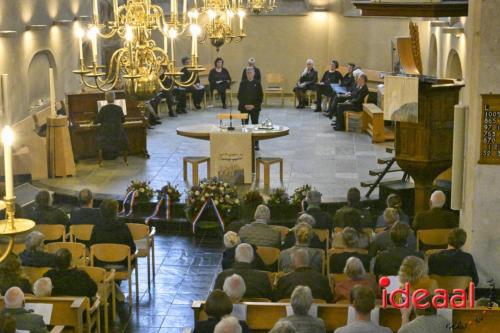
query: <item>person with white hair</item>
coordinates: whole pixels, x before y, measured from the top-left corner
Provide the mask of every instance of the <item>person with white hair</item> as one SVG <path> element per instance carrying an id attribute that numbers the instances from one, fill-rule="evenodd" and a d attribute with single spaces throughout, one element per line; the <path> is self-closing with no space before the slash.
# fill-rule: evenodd
<path id="1" fill-rule="evenodd" d="M 370 274 L 367 274 L 363 264 L 359 258 L 355 257 L 350 257 L 347 261 L 344 269 L 344 273 L 347 277 L 347 279 L 342 281 L 335 282 L 335 301 L 337 302 L 343 300 L 349 300 L 351 289 L 356 285 L 364 285 L 372 289 L 377 296 L 379 292 L 379 288 L 376 281 L 374 276 Z"/>
<path id="2" fill-rule="evenodd" d="M 331 303 L 333 297 L 328 278 L 310 267 L 310 259 L 307 250 L 303 249 L 297 249 L 292 252 L 291 258 L 294 271 L 281 277 L 278 281 L 274 297 L 275 301 L 278 301 L 289 298 L 295 288 L 300 285 L 307 286 L 311 289 L 313 297 L 316 299 L 321 299 Z"/>
<path id="3" fill-rule="evenodd" d="M 33 285 L 33 292 L 35 296 L 40 297 L 47 297 L 51 296 L 52 290 L 53 288 L 51 279 L 47 277 L 42 277 L 35 281 Z"/>
<path id="4" fill-rule="evenodd" d="M 291 322 L 287 321 L 281 320 L 277 322 L 276 323 L 273 327 L 269 333 L 295 333 L 297 332 L 294 325 Z"/>
<path id="5" fill-rule="evenodd" d="M 262 108 L 263 96 L 263 91 L 261 81 L 256 79 L 256 73 L 255 68 L 250 66 L 246 68 L 246 80 L 241 80 L 237 96 L 238 102 L 238 110 L 242 113 L 247 114 L 249 119 L 242 120 L 242 124 L 244 125 L 248 124 L 250 119 L 252 124 L 255 125 L 259 124 L 259 116 Z M 259 150 L 258 141 L 255 141 L 254 148 L 255 150 Z"/>
<path id="6" fill-rule="evenodd" d="M 450 229 L 457 228 L 459 225 L 457 215 L 450 211 L 444 209 L 446 201 L 446 196 L 444 192 L 437 190 L 432 193 L 429 204 L 430 206 L 430 210 L 419 212 L 416 214 L 413 222 L 412 227 L 415 232 L 419 230 L 438 229 Z"/>
<path id="7" fill-rule="evenodd" d="M 41 315 L 35 314 L 32 312 L 24 309 L 24 293 L 19 287 L 12 287 L 7 290 L 4 296 L 4 309 L 1 314 L 8 314 L 14 317 L 16 324 L 16 330 L 23 331 L 27 331 L 33 333 L 47 333 L 48 331 Z"/>
<path id="8" fill-rule="evenodd" d="M 391 247 L 394 247 L 391 237 L 391 230 L 393 226 L 397 223 L 404 223 L 399 221 L 399 216 L 398 211 L 394 208 L 386 208 L 383 215 L 385 220 L 387 224 L 383 231 L 375 235 L 375 236 L 370 243 L 369 253 L 371 257 L 375 257 L 380 251 L 383 251 Z M 408 228 L 409 230 L 408 237 L 406 243 L 406 247 L 411 250 L 416 250 L 416 239 L 415 235 L 412 230 Z"/>
<path id="9" fill-rule="evenodd" d="M 244 295 L 245 298 L 270 298 L 272 294 L 271 286 L 267 272 L 257 270 L 252 267 L 252 262 L 254 259 L 254 251 L 251 245 L 246 243 L 242 243 L 236 247 L 235 256 L 235 262 L 232 267 L 221 272 L 216 279 L 214 289 L 223 289 L 223 286 L 226 279 L 234 274 L 241 276 L 243 278 L 246 288 Z"/>
<path id="10" fill-rule="evenodd" d="M 221 264 L 223 270 L 231 268 L 235 261 L 235 252 L 236 248 L 241 242 L 240 238 L 239 238 L 238 234 L 233 231 L 229 231 L 224 234 L 223 238 L 225 249 L 223 255 Z M 264 263 L 261 258 L 256 252 L 256 247 L 252 246 L 254 250 L 254 260 L 252 261 L 252 265 L 255 269 L 262 270 L 267 270 L 268 268 Z"/>
<path id="11" fill-rule="evenodd" d="M 235 303 L 239 303 L 243 297 L 245 293 L 246 289 L 245 283 L 242 277 L 236 274 L 233 274 L 225 279 L 223 286 L 223 290 L 228 296 L 233 304 Z"/>
<path id="12" fill-rule="evenodd" d="M 316 224 L 316 220 L 313 216 L 306 213 L 302 213 L 299 217 L 296 222 L 295 226 L 287 234 L 284 239 L 281 249 L 284 250 L 291 248 L 296 245 L 296 240 L 295 229 L 300 223 L 304 223 L 308 224 L 311 228 L 315 228 Z M 321 241 L 316 233 L 312 231 L 308 247 L 316 249 L 325 249 L 325 242 Z"/>
<path id="13" fill-rule="evenodd" d="M 238 320 L 238 319 L 233 316 L 227 316 L 223 318 L 219 321 L 219 322 L 215 327 L 213 332 L 216 333 L 242 333 L 242 328 Z"/>
<path id="14" fill-rule="evenodd" d="M 407 256 L 403 261 L 399 269 L 398 276 L 401 287 L 408 283 L 410 287 L 410 293 L 413 293 L 413 291 L 419 289 L 423 289 L 427 290 L 432 294 L 438 287 L 436 280 L 430 278 L 428 274 L 428 266 L 424 259 L 414 256 Z"/>
<path id="15" fill-rule="evenodd" d="M 293 271 L 291 256 L 294 251 L 300 249 L 305 249 L 308 253 L 310 260 L 310 267 L 314 269 L 319 272 L 322 272 L 324 252 L 316 248 L 312 248 L 309 246 L 311 238 L 314 233 L 311 226 L 305 222 L 300 222 L 294 227 L 293 232 L 295 236 L 296 241 L 295 246 L 292 247 L 283 251 L 281 251 L 279 259 L 279 270 L 287 273 Z M 303 214 L 303 216 L 307 214 Z"/>
<path id="16" fill-rule="evenodd" d="M 279 320 L 281 321 L 290 322 L 295 328 L 295 332 L 300 333 L 326 333 L 326 328 L 322 319 L 309 315 L 309 311 L 312 305 L 313 301 L 312 293 L 310 287 L 300 285 L 295 287 L 291 296 L 290 304 L 293 310 L 293 315 Z"/>
<path id="17" fill-rule="evenodd" d="M 306 207 L 304 212 L 310 215 L 315 219 L 315 224 L 314 228 L 319 229 L 327 229 L 331 232 L 333 229 L 333 220 L 331 215 L 321 209 L 321 202 L 322 194 L 318 191 L 312 190 L 307 193 L 305 201 Z"/>
<path id="18" fill-rule="evenodd" d="M 252 57 L 248 59 L 247 67 L 244 68 L 243 71 L 241 79 L 241 81 L 247 80 L 247 77 L 246 70 L 249 66 L 250 67 L 254 68 L 255 74 L 255 80 L 261 82 L 261 73 L 259 68 L 257 67 L 256 66 L 256 59 Z"/>
<path id="19" fill-rule="evenodd" d="M 281 233 L 270 226 L 268 224 L 271 218 L 271 214 L 269 208 L 265 205 L 262 204 L 257 207 L 254 216 L 255 221 L 242 227 L 239 232 L 239 236 L 242 242 L 248 243 L 257 246 L 263 246 L 280 248 L 281 242 Z"/>
<path id="20" fill-rule="evenodd" d="M 294 89 L 295 97 L 298 102 L 297 108 L 301 109 L 308 105 L 308 100 L 306 94 L 307 91 L 312 91 L 316 89 L 316 84 L 318 80 L 318 72 L 314 68 L 314 62 L 311 58 L 306 61 L 306 66 L 299 79 Z"/>
<path id="21" fill-rule="evenodd" d="M 41 232 L 37 231 L 33 231 L 29 233 L 25 240 L 25 250 L 19 254 L 19 257 L 23 266 L 36 267 L 53 267 L 55 263 L 55 255 L 44 251 L 44 242 L 45 236 Z"/>

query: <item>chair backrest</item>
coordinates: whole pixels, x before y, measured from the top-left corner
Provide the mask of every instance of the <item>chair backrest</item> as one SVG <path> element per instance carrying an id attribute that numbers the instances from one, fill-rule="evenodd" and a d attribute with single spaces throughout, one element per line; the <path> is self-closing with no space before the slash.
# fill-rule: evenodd
<path id="1" fill-rule="evenodd" d="M 439 288 L 447 290 L 448 293 L 452 293 L 454 289 L 458 289 L 467 290 L 469 287 L 471 281 L 472 283 L 472 278 L 469 276 L 444 276 L 432 274 L 429 277 L 432 279 L 436 280 L 437 284 L 438 284 Z"/>
<path id="2" fill-rule="evenodd" d="M 327 302 L 325 300 L 321 299 L 313 299 L 313 304 L 327 304 Z M 290 298 L 285 298 L 287 299 L 282 299 L 277 302 L 278 303 L 290 303 Z"/>
<path id="3" fill-rule="evenodd" d="M 79 240 L 82 241 L 89 241 L 91 237 L 92 232 L 94 225 L 88 224 L 82 224 L 80 225 L 71 225 L 70 228 L 70 238 L 72 242 L 75 242 Z"/>
<path id="4" fill-rule="evenodd" d="M 54 242 L 46 245 L 46 250 L 51 253 L 54 253 L 63 248 L 67 249 L 71 252 L 72 256 L 72 266 L 86 266 L 87 264 L 86 248 L 84 244 L 80 243 L 68 242 Z"/>
<path id="5" fill-rule="evenodd" d="M 145 224 L 135 223 L 127 223 L 127 225 L 132 235 L 133 240 L 135 241 L 144 239 L 148 237 L 150 232 L 149 226 Z"/>
<path id="6" fill-rule="evenodd" d="M 23 273 L 28 279 L 31 283 L 32 284 L 40 278 L 43 277 L 44 274 L 52 268 L 50 267 L 33 267 L 23 266 L 22 269 Z"/>
<path id="7" fill-rule="evenodd" d="M 284 81 L 284 75 L 279 73 L 267 73 L 265 76 L 265 80 L 267 87 L 280 87 L 283 85 Z"/>
<path id="8" fill-rule="evenodd" d="M 270 225 L 273 229 L 279 232 L 280 232 L 281 236 L 281 241 L 283 242 L 286 236 L 290 231 L 291 230 L 287 227 L 278 225 Z"/>
<path id="9" fill-rule="evenodd" d="M 64 225 L 39 224 L 37 224 L 34 229 L 35 230 L 41 232 L 45 237 L 45 241 L 55 241 L 62 240 L 63 242 L 66 241 L 66 229 Z"/>
<path id="10" fill-rule="evenodd" d="M 280 253 L 280 249 L 271 247 L 258 246 L 256 251 L 263 261 L 267 266 L 270 266 L 277 262 L 279 258 Z"/>
<path id="11" fill-rule="evenodd" d="M 243 302 L 271 302 L 273 301 L 267 298 L 260 298 L 256 297 L 254 298 L 244 298 L 240 301 Z"/>
<path id="12" fill-rule="evenodd" d="M 321 242 L 324 242 L 329 239 L 329 230 L 327 229 L 318 229 L 314 228 L 313 231 L 318 237 Z"/>
<path id="13" fill-rule="evenodd" d="M 333 248 L 328 250 L 326 263 L 327 273 L 330 273 L 331 269 L 330 268 L 330 264 L 331 256 L 335 254 L 346 253 L 351 253 L 368 254 L 368 250 L 359 248 Z"/>
<path id="14" fill-rule="evenodd" d="M 452 229 L 431 229 L 427 230 L 417 230 L 417 250 L 421 249 L 420 248 L 420 243 L 430 246 L 435 247 L 439 246 L 445 248 L 447 247 L 448 243 L 448 236 Z"/>
<path id="15" fill-rule="evenodd" d="M 110 270 L 113 272 L 109 272 L 104 269 L 105 268 L 86 266 L 79 266 L 78 269 L 86 272 L 90 277 L 94 281 L 98 287 L 98 292 L 102 300 L 107 299 L 112 292 L 111 288 L 114 288 L 114 270 Z"/>
<path id="16" fill-rule="evenodd" d="M 112 263 L 117 262 L 121 262 L 128 259 L 130 264 L 131 256 L 130 247 L 126 245 L 120 244 L 103 243 L 101 244 L 95 244 L 90 247 L 90 256 L 91 266 L 94 266 L 94 260 L 96 259 L 100 261 Z"/>

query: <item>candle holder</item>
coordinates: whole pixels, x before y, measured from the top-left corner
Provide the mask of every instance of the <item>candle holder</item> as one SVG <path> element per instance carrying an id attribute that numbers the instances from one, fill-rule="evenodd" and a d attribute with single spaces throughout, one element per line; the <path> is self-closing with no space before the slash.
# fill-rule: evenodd
<path id="1" fill-rule="evenodd" d="M 83 60 L 84 59 L 80 59 L 79 61 L 80 65 L 80 68 L 76 70 L 73 70 L 73 73 L 76 74 L 82 75 L 90 73 L 91 71 L 88 69 L 87 68 Z"/>
<path id="2" fill-rule="evenodd" d="M 35 227 L 35 222 L 28 219 L 15 218 L 15 197 L 11 198 L 4 198 L 5 206 L 5 219 L 0 220 L 0 236 L 5 236 L 9 238 L 9 243 L 6 250 L 0 257 L 0 263 L 11 253 L 14 243 L 14 239 L 16 235 L 29 231 Z"/>

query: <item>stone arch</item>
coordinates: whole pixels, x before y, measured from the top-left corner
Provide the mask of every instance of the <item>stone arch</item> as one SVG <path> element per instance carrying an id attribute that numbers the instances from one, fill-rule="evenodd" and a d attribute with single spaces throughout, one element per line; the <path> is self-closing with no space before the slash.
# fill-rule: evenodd
<path id="1" fill-rule="evenodd" d="M 49 69 L 50 67 L 54 68 L 54 78 L 57 83 L 57 68 L 54 56 L 49 50 L 41 50 L 34 54 L 29 64 L 27 78 L 28 78 L 27 89 L 28 105 L 31 107 L 38 106 L 41 99 L 45 104 L 48 100 L 50 95 L 49 88 Z"/>
<path id="2" fill-rule="evenodd" d="M 463 81 L 463 74 L 461 61 L 459 56 L 456 50 L 452 49 L 449 53 L 448 56 L 446 70 L 446 77 L 461 81 L 462 79 Z"/>
<path id="3" fill-rule="evenodd" d="M 432 33 L 430 40 L 429 54 L 428 69 L 428 75 L 436 77 L 438 76 L 438 52 L 436 35 Z"/>

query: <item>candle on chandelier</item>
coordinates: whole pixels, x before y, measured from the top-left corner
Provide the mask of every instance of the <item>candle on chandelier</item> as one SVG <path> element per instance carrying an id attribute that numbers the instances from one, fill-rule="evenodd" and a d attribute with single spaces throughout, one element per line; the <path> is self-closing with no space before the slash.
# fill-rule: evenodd
<path id="1" fill-rule="evenodd" d="M 56 100 L 55 93 L 55 87 L 54 72 L 52 67 L 50 67 L 49 70 L 49 85 L 50 105 L 50 111 L 51 117 L 56 117 L 56 109 L 55 102 L 56 104 L 55 98 Z"/>
<path id="2" fill-rule="evenodd" d="M 79 58 L 82 63 L 83 61 L 83 43 L 82 38 L 83 40 L 84 33 L 83 29 L 79 28 L 77 31 L 77 33 L 79 44 Z"/>
<path id="3" fill-rule="evenodd" d="M 175 53 L 174 49 L 175 43 L 175 39 L 177 35 L 177 30 L 176 32 L 175 28 L 171 28 L 169 31 L 170 42 L 171 50 L 171 59 L 174 63 L 175 61 Z"/>
<path id="4" fill-rule="evenodd" d="M 150 11 L 151 2 L 150 0 L 146 0 L 145 3 L 145 7 L 146 5 L 145 10 L 147 15 L 149 15 Z"/>
<path id="5" fill-rule="evenodd" d="M 200 33 L 201 33 L 201 29 L 199 25 L 195 24 L 193 24 L 192 26 L 191 24 L 190 30 L 192 37 L 192 55 L 195 57 L 199 56 L 198 55 L 198 41 L 197 39 Z"/>
<path id="6" fill-rule="evenodd" d="M 97 0 L 93 0 L 93 14 L 95 18 L 98 18 L 99 15 L 98 10 L 98 2 Z"/>
<path id="7" fill-rule="evenodd" d="M 172 16 L 176 16 L 177 14 L 177 0 L 171 0 L 171 14 Z"/>
<path id="8" fill-rule="evenodd" d="M 5 199 L 14 199 L 14 184 L 13 180 L 12 157 L 12 149 L 11 147 L 13 142 L 14 136 L 11 128 L 8 124 L 10 123 L 10 114 L 8 109 L 9 105 L 8 96 L 8 74 L 2 74 L 1 77 L 2 99 L 2 109 L 4 116 L 7 120 L 6 122 L 7 126 L 5 126 L 2 132 L 2 141 L 4 149 L 4 166 L 5 188 Z"/>
<path id="9" fill-rule="evenodd" d="M 183 15 L 184 21 L 187 15 L 187 0 L 183 0 Z"/>
<path id="10" fill-rule="evenodd" d="M 166 24 L 163 28 L 163 40 L 164 52 L 167 57 L 168 57 L 168 27 Z"/>
<path id="11" fill-rule="evenodd" d="M 97 63 L 97 54 L 98 56 L 97 47 L 97 29 L 98 28 L 94 27 L 89 30 L 89 38 L 91 39 L 92 49 L 93 58 L 93 62 Z"/>
<path id="12" fill-rule="evenodd" d="M 245 12 L 242 10 L 241 9 L 238 13 L 239 17 L 239 24 L 240 34 L 243 34 L 243 19 L 245 15 Z"/>
<path id="13" fill-rule="evenodd" d="M 113 8 L 114 16 L 116 23 L 118 20 L 118 0 L 113 0 Z"/>

